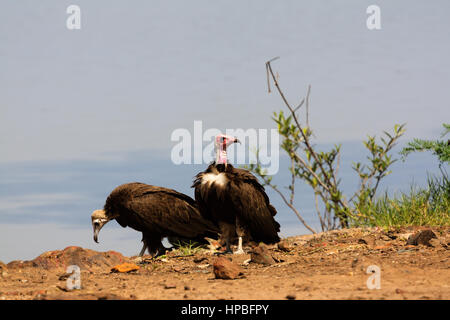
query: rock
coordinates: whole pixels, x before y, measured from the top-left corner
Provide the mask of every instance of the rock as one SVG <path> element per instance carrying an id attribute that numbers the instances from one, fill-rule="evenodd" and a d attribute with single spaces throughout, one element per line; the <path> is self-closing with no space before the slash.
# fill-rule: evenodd
<path id="1" fill-rule="evenodd" d="M 176 285 L 174 284 L 165 284 L 164 287 L 164 289 L 175 289 L 176 287 Z"/>
<path id="2" fill-rule="evenodd" d="M 40 268 L 45 270 L 64 269 L 71 265 L 76 265 L 81 268 L 79 269 L 92 271 L 95 270 L 102 270 L 106 268 L 110 268 L 115 265 L 129 261 L 130 260 L 121 254 L 115 251 L 101 252 L 74 246 L 70 246 L 62 250 L 49 251 L 42 254 L 36 258 L 30 261 L 13 261 L 7 264 L 8 269 Z"/>
<path id="3" fill-rule="evenodd" d="M 134 264 L 130 263 L 122 263 L 124 264 L 117 265 L 111 268 L 111 272 L 127 273 L 130 272 L 136 271 L 140 269 L 140 267 Z"/>
<path id="4" fill-rule="evenodd" d="M 215 276 L 216 279 L 236 279 L 243 275 L 243 273 L 241 267 L 237 264 L 223 257 L 219 257 L 214 261 L 213 265 L 213 269 Z"/>
<path id="5" fill-rule="evenodd" d="M 431 239 L 436 238 L 437 240 L 437 237 L 433 231 L 429 229 L 424 229 L 426 230 L 421 230 L 412 235 L 408 238 L 407 243 L 409 245 L 417 245 L 421 244 L 422 245 L 431 246 L 430 241 Z"/>
<path id="6" fill-rule="evenodd" d="M 29 267 L 33 267 L 33 265 L 32 261 L 25 261 L 19 260 L 15 260 L 13 261 L 12 261 L 7 264 L 7 268 L 12 270 L 17 269 L 21 269 Z"/>
<path id="7" fill-rule="evenodd" d="M 0 277 L 7 277 L 8 275 L 6 263 L 5 265 L 1 260 L 0 262 Z"/>
<path id="8" fill-rule="evenodd" d="M 274 259 L 271 255 L 270 253 L 264 245 L 259 245 L 259 246 L 250 251 L 251 255 L 251 262 L 267 265 L 271 265 L 276 263 Z"/>
<path id="9" fill-rule="evenodd" d="M 285 240 L 283 240 L 279 242 L 277 246 L 279 250 L 283 251 L 284 252 L 288 252 L 292 250 L 292 246 Z"/>
<path id="10" fill-rule="evenodd" d="M 296 295 L 292 294 L 288 294 L 286 297 L 286 299 L 291 300 L 295 300 L 296 299 Z"/>

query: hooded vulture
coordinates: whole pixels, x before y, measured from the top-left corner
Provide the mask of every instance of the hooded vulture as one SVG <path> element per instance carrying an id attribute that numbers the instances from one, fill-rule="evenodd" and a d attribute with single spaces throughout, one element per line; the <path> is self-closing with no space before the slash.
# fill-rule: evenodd
<path id="1" fill-rule="evenodd" d="M 161 242 L 162 238 L 167 237 L 171 239 L 189 239 L 196 240 L 217 235 L 218 228 L 212 223 L 201 216 L 196 203 L 191 197 L 171 189 L 134 182 L 121 185 L 115 188 L 107 198 L 103 210 L 95 210 L 91 217 L 94 235 L 94 241 L 98 242 L 98 234 L 101 228 L 108 222 L 114 219 L 123 227 L 130 227 L 142 233 L 143 247 L 139 255 L 142 256 L 147 248 L 151 256 L 156 256 L 164 253 L 166 249 Z"/>
<path id="2" fill-rule="evenodd" d="M 244 253 L 242 246 L 243 239 L 270 244 L 279 242 L 280 225 L 274 218 L 277 211 L 271 204 L 263 186 L 259 183 L 256 177 L 247 170 L 235 168 L 227 162 L 227 147 L 233 143 L 240 141 L 236 138 L 225 135 L 219 135 L 215 137 L 216 161 L 209 165 L 207 169 L 196 176 L 192 186 L 195 190 L 195 198 L 202 214 L 206 219 L 216 222 L 221 232 L 221 241 L 225 240 L 227 252 L 231 252 L 230 243 L 231 239 L 238 236 L 238 245 L 237 254 Z"/>

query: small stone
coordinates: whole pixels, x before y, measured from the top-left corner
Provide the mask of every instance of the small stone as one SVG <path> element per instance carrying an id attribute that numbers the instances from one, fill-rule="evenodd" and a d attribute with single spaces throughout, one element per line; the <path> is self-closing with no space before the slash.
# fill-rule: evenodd
<path id="1" fill-rule="evenodd" d="M 432 239 L 437 237 L 433 231 L 429 229 L 425 229 L 425 230 L 418 231 L 418 232 L 412 235 L 408 238 L 407 243 L 409 245 L 417 245 L 421 244 L 422 245 L 431 246 L 430 241 Z"/>
<path id="2" fill-rule="evenodd" d="M 241 267 L 237 264 L 223 257 L 220 257 L 215 260 L 213 265 L 213 269 L 216 279 L 236 279 L 243 275 Z"/>
<path id="3" fill-rule="evenodd" d="M 286 299 L 291 300 L 295 300 L 296 299 L 296 295 L 292 294 L 288 294 L 286 297 Z"/>
<path id="4" fill-rule="evenodd" d="M 285 240 L 283 240 L 279 242 L 277 246 L 279 250 L 286 252 L 288 252 L 292 250 L 292 246 Z"/>
<path id="5" fill-rule="evenodd" d="M 270 253 L 266 248 L 265 246 L 259 246 L 250 251 L 251 255 L 251 262 L 267 265 L 271 265 L 276 263 L 274 259 L 270 254 Z"/>
<path id="6" fill-rule="evenodd" d="M 176 287 L 176 285 L 174 284 L 165 284 L 164 289 L 175 289 Z"/>
<path id="7" fill-rule="evenodd" d="M 136 271 L 140 269 L 140 267 L 134 264 L 130 263 L 122 263 L 124 264 L 117 265 L 112 268 L 111 267 L 111 272 L 127 273 L 129 272 Z"/>

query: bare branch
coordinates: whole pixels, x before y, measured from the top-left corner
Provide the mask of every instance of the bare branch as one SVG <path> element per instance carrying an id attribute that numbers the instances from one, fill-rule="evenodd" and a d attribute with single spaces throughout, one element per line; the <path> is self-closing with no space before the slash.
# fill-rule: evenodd
<path id="1" fill-rule="evenodd" d="M 303 98 L 300 103 L 294 110 L 295 113 L 298 109 L 300 109 L 301 108 L 305 101 L 305 99 Z"/>
<path id="2" fill-rule="evenodd" d="M 314 229 L 309 226 L 295 207 L 291 204 L 289 202 L 285 197 L 282 192 L 279 191 L 278 188 L 277 188 L 271 184 L 268 184 L 273 190 L 277 192 L 288 207 L 296 214 L 298 218 L 305 227 L 313 233 L 315 234 L 316 232 Z"/>
<path id="3" fill-rule="evenodd" d="M 291 192 L 290 197 L 290 201 L 289 201 L 292 206 L 293 204 L 295 193 L 295 162 L 293 158 L 291 160 L 291 186 L 290 190 Z"/>

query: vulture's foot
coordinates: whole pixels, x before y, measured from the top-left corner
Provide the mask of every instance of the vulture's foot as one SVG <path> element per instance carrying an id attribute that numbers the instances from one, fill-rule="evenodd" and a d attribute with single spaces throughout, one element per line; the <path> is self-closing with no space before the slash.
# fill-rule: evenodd
<path id="1" fill-rule="evenodd" d="M 234 254 L 245 254 L 244 250 L 243 249 L 243 241 L 242 236 L 239 236 L 238 241 L 238 247 L 236 251 L 235 250 Z"/>

